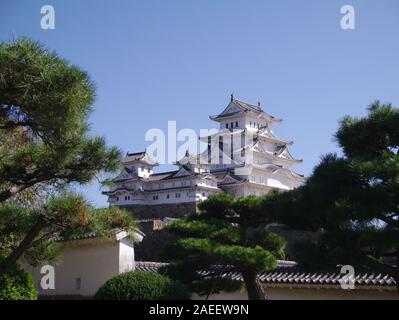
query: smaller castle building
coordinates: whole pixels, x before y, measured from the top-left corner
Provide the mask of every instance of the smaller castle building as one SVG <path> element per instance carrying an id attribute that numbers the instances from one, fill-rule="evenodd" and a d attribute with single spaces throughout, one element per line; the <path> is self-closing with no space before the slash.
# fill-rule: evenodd
<path id="1" fill-rule="evenodd" d="M 122 160 L 124 168 L 120 174 L 114 179 L 115 187 L 104 193 L 108 195 L 108 200 L 111 205 L 128 206 L 153 205 L 197 202 L 207 198 L 210 193 L 222 192 L 218 186 L 217 178 L 201 165 L 197 167 L 193 167 L 188 164 L 184 164 L 176 163 L 180 166 L 178 170 L 158 173 L 153 173 L 153 168 L 158 165 L 144 152 L 135 153 L 128 153 L 126 157 Z"/>

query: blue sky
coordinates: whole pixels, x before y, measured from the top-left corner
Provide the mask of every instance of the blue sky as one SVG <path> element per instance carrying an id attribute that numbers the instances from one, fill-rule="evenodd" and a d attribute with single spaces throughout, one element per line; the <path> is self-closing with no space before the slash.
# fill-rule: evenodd
<path id="1" fill-rule="evenodd" d="M 323 153 L 339 151 L 332 137 L 337 127 L 338 120 L 346 114 L 362 116 L 371 102 L 377 99 L 399 106 L 399 0 L 296 1 L 212 0 L 195 1 L 185 0 L 122 0 L 115 1 L 83 0 L 54 1 L 19 0 L 11 1 L 3 0 L 0 4 L 0 41 L 10 41 L 14 36 L 27 36 L 39 41 L 88 72 L 98 87 L 95 110 L 90 119 L 93 134 L 104 136 L 108 144 L 117 146 L 124 151 L 139 151 L 145 148 L 144 134 L 150 128 L 166 129 L 168 120 L 176 120 L 178 129 L 187 128 L 199 129 L 217 127 L 207 116 L 221 111 L 227 105 L 231 91 L 239 99 L 254 103 L 261 101 L 263 110 L 285 120 L 275 131 L 278 135 L 295 142 L 291 149 L 293 156 L 305 161 L 295 168 L 297 172 L 309 175 Z M 40 26 L 40 8 L 46 4 L 55 6 L 56 30 L 42 30 Z M 343 30 L 340 26 L 340 8 L 347 3 L 355 8 L 356 30 Z M 95 182 L 80 189 L 94 205 L 106 206 L 106 197 L 102 196 Z"/>

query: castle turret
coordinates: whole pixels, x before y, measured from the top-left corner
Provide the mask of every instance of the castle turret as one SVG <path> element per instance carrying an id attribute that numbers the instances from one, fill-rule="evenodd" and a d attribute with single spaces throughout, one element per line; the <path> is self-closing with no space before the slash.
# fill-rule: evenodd
<path id="1" fill-rule="evenodd" d="M 147 155 L 146 151 L 143 152 L 133 153 L 127 153 L 126 157 L 122 161 L 123 165 L 133 174 L 139 177 L 146 178 L 150 176 L 153 172 L 153 168 L 159 164 L 155 162 Z"/>

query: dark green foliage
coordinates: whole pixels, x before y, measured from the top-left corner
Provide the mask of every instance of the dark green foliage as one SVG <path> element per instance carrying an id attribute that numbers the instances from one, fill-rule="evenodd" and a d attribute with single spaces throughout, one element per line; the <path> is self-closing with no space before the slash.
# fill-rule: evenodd
<path id="1" fill-rule="evenodd" d="M 9 134 L 16 130 L 24 131 L 24 142 L 4 148 L 1 144 L 0 151 L 0 181 L 7 183 L 15 188 L 24 189 L 40 182 L 48 181 L 55 182 L 77 182 L 84 183 L 90 181 L 99 170 L 113 170 L 117 168 L 120 153 L 117 149 L 105 147 L 104 138 L 88 136 L 88 117 L 92 109 L 95 93 L 93 84 L 86 73 L 75 66 L 70 65 L 66 60 L 60 58 L 54 53 L 43 48 L 38 44 L 29 40 L 19 40 L 11 44 L 0 43 L 0 130 L 2 134 Z M 9 189 L 5 188 L 0 195 L 5 198 Z"/>
<path id="2" fill-rule="evenodd" d="M 66 234 L 93 228 L 100 233 L 108 223 L 109 228 L 124 224 L 123 218 L 114 209 L 114 222 L 102 220 L 105 212 L 99 211 L 97 216 L 92 215 L 92 223 L 87 222 L 88 213 L 93 211 L 80 196 L 66 195 L 62 192 L 73 183 L 85 184 L 102 172 L 111 172 L 118 169 L 120 162 L 120 152 L 116 148 L 107 147 L 103 138 L 90 135 L 88 122 L 95 96 L 94 86 L 87 73 L 35 42 L 27 39 L 20 39 L 10 43 L 0 43 L 0 238 L 5 246 L 0 252 L 7 256 L 0 265 L 1 270 L 13 265 L 25 252 L 34 262 L 55 258 L 56 249 L 50 240 L 59 233 Z M 120 223 L 114 223 L 118 218 Z"/>
<path id="3" fill-rule="evenodd" d="M 353 264 L 358 270 L 371 269 L 389 274 L 399 283 L 399 270 L 398 266 L 399 256 L 399 109 L 393 108 L 390 104 L 382 105 L 376 101 L 368 110 L 368 115 L 363 118 L 345 117 L 341 122 L 336 137 L 344 152 L 344 156 L 330 155 L 324 156 L 303 187 L 283 194 L 276 194 L 274 200 L 268 203 L 269 209 L 279 221 L 297 229 L 322 231 L 320 239 L 313 244 L 304 244 L 298 252 L 298 258 L 304 266 L 312 264 L 321 268 L 333 268 L 338 264 Z"/>
<path id="4" fill-rule="evenodd" d="M 95 295 L 95 299 L 106 300 L 177 300 L 185 300 L 190 298 L 190 294 L 184 286 L 177 282 L 172 280 L 168 277 L 157 273 L 143 272 L 127 272 L 114 277 L 105 282 L 98 290 Z"/>
<path id="5" fill-rule="evenodd" d="M 47 141 L 55 142 L 61 139 L 68 139 L 86 132 L 86 117 L 89 113 L 95 96 L 94 86 L 88 75 L 76 66 L 71 65 L 64 59 L 58 57 L 56 53 L 48 51 L 39 44 L 27 39 L 22 39 L 10 44 L 0 43 L 0 100 L 2 105 L 0 118 L 4 120 L 2 127 L 8 129 L 24 126 L 28 127 L 36 134 L 42 137 Z M 70 130 L 72 125 L 75 130 Z"/>
<path id="6" fill-rule="evenodd" d="M 6 272 L 0 274 L 0 300 L 36 300 L 37 296 L 32 277 L 31 275 L 23 270 L 21 266 L 15 265 Z"/>
<path id="7" fill-rule="evenodd" d="M 233 291 L 241 288 L 242 284 L 222 275 L 231 272 L 239 272 L 243 275 L 248 294 L 251 299 L 261 299 L 265 297 L 256 279 L 257 272 L 271 270 L 277 266 L 276 258 L 283 258 L 285 242 L 282 238 L 269 230 L 268 226 L 271 222 L 270 217 L 262 208 L 263 198 L 253 196 L 245 197 L 234 197 L 224 193 L 209 197 L 206 201 L 199 204 L 200 214 L 191 215 L 175 221 L 169 224 L 166 229 L 177 237 L 166 249 L 163 255 L 171 264 L 163 271 L 188 285 L 192 291 L 204 296 L 222 291 Z M 255 290 L 250 289 L 255 286 Z"/>

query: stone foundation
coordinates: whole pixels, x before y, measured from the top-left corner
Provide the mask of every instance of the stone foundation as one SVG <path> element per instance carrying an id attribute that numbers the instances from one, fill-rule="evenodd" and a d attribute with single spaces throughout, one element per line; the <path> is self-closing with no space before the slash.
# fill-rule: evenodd
<path id="1" fill-rule="evenodd" d="M 132 212 L 134 217 L 139 220 L 148 219 L 162 219 L 165 217 L 178 218 L 190 214 L 197 212 L 197 206 L 196 202 L 188 202 L 186 203 L 167 204 L 149 205 L 138 205 L 120 206 L 120 207 Z"/>
<path id="2" fill-rule="evenodd" d="M 139 229 L 146 234 L 142 241 L 142 242 L 135 245 L 135 259 L 138 261 L 161 261 L 160 255 L 166 244 L 173 239 L 173 236 L 169 234 L 164 230 L 154 230 L 154 221 L 161 220 L 166 217 L 173 218 L 178 218 L 190 214 L 197 213 L 197 207 L 196 202 L 190 202 L 186 203 L 167 204 L 149 205 L 139 205 L 119 206 L 131 212 L 135 219 L 139 221 Z"/>
<path id="3" fill-rule="evenodd" d="M 144 232 L 145 236 L 141 243 L 135 244 L 135 261 L 154 261 L 159 262 L 163 261 L 161 258 L 161 254 L 163 250 L 168 243 L 173 240 L 173 236 L 164 230 L 153 230 L 154 221 L 145 221 L 140 223 L 139 229 Z"/>

